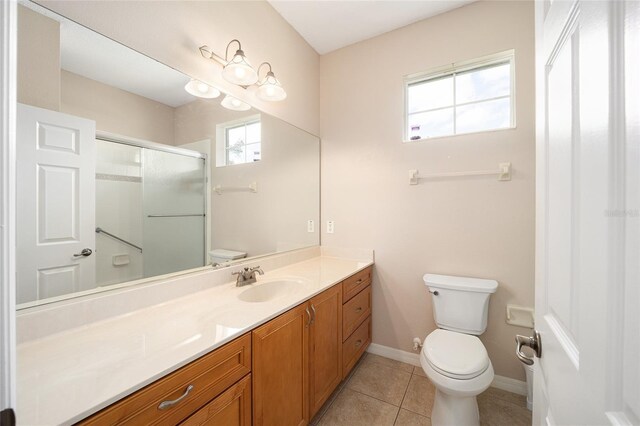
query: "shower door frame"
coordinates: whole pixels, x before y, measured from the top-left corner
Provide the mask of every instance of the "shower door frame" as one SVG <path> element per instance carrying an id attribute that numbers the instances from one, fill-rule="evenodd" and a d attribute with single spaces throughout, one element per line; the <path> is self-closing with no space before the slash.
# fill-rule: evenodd
<path id="1" fill-rule="evenodd" d="M 209 180 L 210 167 L 208 155 L 203 153 L 187 149 L 165 145 L 163 144 L 102 131 L 96 131 L 96 140 L 127 145 L 145 149 L 149 149 L 195 158 L 200 158 L 204 160 L 204 175 L 203 180 L 205 200 L 203 217 L 204 221 L 203 246 L 203 266 L 198 268 L 206 267 L 208 264 L 208 238 L 210 225 L 208 224 L 211 198 L 211 192 L 209 186 L 210 178 Z M 127 282 L 139 282 L 165 276 L 192 270 L 193 269 L 189 269 L 156 276 L 145 277 Z M 141 164 L 141 174 L 143 187 L 144 189 L 144 161 Z M 122 284 L 120 283 L 114 285 Z"/>

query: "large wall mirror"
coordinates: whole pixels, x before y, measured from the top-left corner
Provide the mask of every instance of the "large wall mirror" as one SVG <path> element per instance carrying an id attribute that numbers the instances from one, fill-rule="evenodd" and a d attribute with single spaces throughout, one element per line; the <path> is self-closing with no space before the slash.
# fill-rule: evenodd
<path id="1" fill-rule="evenodd" d="M 319 138 L 223 94 L 214 98 L 217 90 L 52 12 L 29 2 L 21 3 L 18 14 L 17 231 L 17 295 L 19 307 L 26 307 L 200 267 L 225 265 L 240 259 L 311 246 L 319 244 Z"/>

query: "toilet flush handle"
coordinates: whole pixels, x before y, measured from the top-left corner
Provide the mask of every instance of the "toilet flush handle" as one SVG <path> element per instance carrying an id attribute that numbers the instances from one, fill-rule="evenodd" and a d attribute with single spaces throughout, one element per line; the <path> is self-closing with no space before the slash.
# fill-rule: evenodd
<path id="1" fill-rule="evenodd" d="M 522 351 L 522 346 L 527 346 L 534 350 L 535 356 L 539 358 L 541 357 L 542 347 L 540 335 L 537 331 L 534 330 L 534 335 L 530 337 L 520 335 L 516 335 L 515 339 L 517 344 L 516 349 L 516 354 L 520 361 L 527 365 L 534 365 L 534 359 L 525 355 Z"/>
<path id="2" fill-rule="evenodd" d="M 430 288 L 429 292 L 435 296 L 438 296 L 439 294 L 440 293 L 436 290 L 431 290 Z"/>

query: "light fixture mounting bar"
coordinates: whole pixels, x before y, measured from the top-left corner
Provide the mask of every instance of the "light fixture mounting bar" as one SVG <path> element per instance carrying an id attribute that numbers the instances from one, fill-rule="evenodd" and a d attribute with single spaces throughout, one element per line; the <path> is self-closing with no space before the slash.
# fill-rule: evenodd
<path id="1" fill-rule="evenodd" d="M 199 49 L 202 56 L 207 59 L 210 59 L 221 64 L 221 65 L 226 66 L 229 62 L 219 55 L 218 55 L 211 50 L 207 45 L 202 45 Z"/>

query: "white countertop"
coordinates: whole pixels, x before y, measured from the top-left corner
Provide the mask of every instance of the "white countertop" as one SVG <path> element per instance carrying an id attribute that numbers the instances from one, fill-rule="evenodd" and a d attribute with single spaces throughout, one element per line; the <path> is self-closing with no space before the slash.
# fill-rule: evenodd
<path id="1" fill-rule="evenodd" d="M 324 257 L 318 257 L 268 272 L 263 276 L 259 276 L 257 284 L 238 288 L 231 282 L 170 301 L 40 339 L 20 344 L 17 348 L 17 417 L 19 425 L 73 424 L 228 342 L 310 298 L 373 263 L 369 261 Z M 300 279 L 300 287 L 295 292 L 267 302 L 253 303 L 241 301 L 237 296 L 248 288 L 283 278 Z"/>

